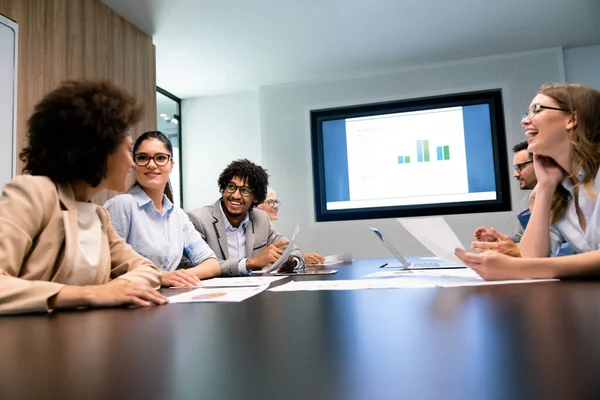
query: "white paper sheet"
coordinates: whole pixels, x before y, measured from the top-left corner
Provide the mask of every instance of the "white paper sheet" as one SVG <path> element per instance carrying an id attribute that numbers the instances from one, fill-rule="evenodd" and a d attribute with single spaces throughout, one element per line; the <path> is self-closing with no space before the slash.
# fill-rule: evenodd
<path id="1" fill-rule="evenodd" d="M 268 288 L 268 283 L 261 286 L 250 287 L 218 288 L 201 288 L 195 289 L 169 297 L 169 302 L 172 304 L 183 303 L 206 302 L 240 302 L 258 294 L 264 291 Z"/>
<path id="2" fill-rule="evenodd" d="M 337 280 L 315 281 L 293 281 L 270 289 L 270 291 L 276 292 L 295 291 L 309 291 L 332 290 L 351 290 L 374 289 L 417 288 L 431 288 L 435 286 L 426 280 L 416 279 L 365 279 L 363 280 Z"/>
<path id="3" fill-rule="evenodd" d="M 271 265 L 264 268 L 260 271 L 264 274 L 267 274 L 274 270 L 279 269 L 282 264 L 287 261 L 289 257 L 292 250 L 293 250 L 294 242 L 299 231 L 299 226 L 297 225 L 295 229 L 294 233 L 292 237 L 289 241 L 289 243 L 287 247 L 282 255 L 276 262 Z"/>
<path id="4" fill-rule="evenodd" d="M 393 278 L 411 276 L 418 276 L 418 273 L 414 272 L 411 270 L 388 270 L 376 272 L 363 276 L 363 278 Z"/>
<path id="5" fill-rule="evenodd" d="M 249 276 L 251 277 L 220 277 L 214 278 L 207 280 L 203 280 L 201 287 L 207 288 L 216 287 L 235 287 L 258 286 L 271 283 L 286 278 L 285 276 L 261 276 L 255 277 Z"/>
<path id="6" fill-rule="evenodd" d="M 456 248 L 465 249 L 456 235 L 442 217 L 426 217 L 422 218 L 396 219 L 413 236 L 434 254 L 450 264 L 460 265 L 464 265 L 460 259 L 454 253 Z"/>
<path id="7" fill-rule="evenodd" d="M 325 262 L 320 264 L 307 264 L 307 266 L 325 266 L 334 265 L 347 262 L 352 262 L 353 258 L 352 253 L 348 252 L 349 253 L 341 253 L 333 255 L 327 256 L 325 258 Z"/>
<path id="8" fill-rule="evenodd" d="M 423 275 L 435 276 L 449 278 L 473 278 L 479 280 L 483 280 L 475 271 L 470 268 L 462 268 L 458 269 L 439 269 L 423 270 L 417 271 Z"/>
<path id="9" fill-rule="evenodd" d="M 559 279 L 534 279 L 512 280 L 488 281 L 483 280 L 465 281 L 461 281 L 449 279 L 447 281 L 445 280 L 435 284 L 436 286 L 444 288 L 458 287 L 477 286 L 507 285 L 508 284 L 526 284 L 533 283 L 548 282 L 559 281 Z"/>
<path id="10" fill-rule="evenodd" d="M 463 269 L 450 269 L 407 271 L 381 271 L 366 275 L 362 278 L 395 278 L 390 280 L 402 280 L 408 277 L 413 278 L 419 278 L 437 287 L 452 287 L 475 286 L 482 286 L 511 284 L 534 283 L 541 282 L 558 281 L 558 279 L 538 279 L 516 280 L 488 281 L 483 280 L 476 272 L 469 268 Z"/>

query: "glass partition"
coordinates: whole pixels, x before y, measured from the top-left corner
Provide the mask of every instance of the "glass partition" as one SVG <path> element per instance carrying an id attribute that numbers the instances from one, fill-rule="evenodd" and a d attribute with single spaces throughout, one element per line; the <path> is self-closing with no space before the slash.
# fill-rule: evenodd
<path id="1" fill-rule="evenodd" d="M 181 136 L 181 116 L 180 111 L 181 107 L 181 103 L 180 99 L 157 86 L 157 130 L 163 133 L 169 138 L 173 146 L 173 154 L 174 166 L 170 178 L 173 191 L 174 203 L 183 208 L 182 200 L 183 198 L 182 189 L 181 150 L 180 152 Z"/>

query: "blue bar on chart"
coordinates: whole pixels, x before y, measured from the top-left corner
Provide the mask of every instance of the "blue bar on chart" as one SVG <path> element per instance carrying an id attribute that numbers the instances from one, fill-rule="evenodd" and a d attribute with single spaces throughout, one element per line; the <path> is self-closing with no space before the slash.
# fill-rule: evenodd
<path id="1" fill-rule="evenodd" d="M 437 153 L 437 159 L 438 161 L 443 160 L 443 157 L 442 146 L 438 146 L 436 147 Z"/>
<path id="2" fill-rule="evenodd" d="M 398 164 L 403 164 L 404 162 L 404 157 L 402 156 L 398 156 Z"/>
<path id="3" fill-rule="evenodd" d="M 417 140 L 417 162 L 423 162 L 423 141 L 421 140 Z"/>

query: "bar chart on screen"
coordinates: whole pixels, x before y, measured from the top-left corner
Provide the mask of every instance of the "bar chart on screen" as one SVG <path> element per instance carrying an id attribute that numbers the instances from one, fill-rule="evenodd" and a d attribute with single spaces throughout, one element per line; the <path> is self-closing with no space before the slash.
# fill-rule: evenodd
<path id="1" fill-rule="evenodd" d="M 430 153 L 429 140 L 416 140 L 416 159 L 418 163 L 427 162 L 431 161 Z M 441 145 L 436 147 L 436 161 L 446 161 L 450 160 L 450 145 Z M 409 155 L 399 155 L 397 158 L 397 164 L 410 164 L 411 156 Z"/>

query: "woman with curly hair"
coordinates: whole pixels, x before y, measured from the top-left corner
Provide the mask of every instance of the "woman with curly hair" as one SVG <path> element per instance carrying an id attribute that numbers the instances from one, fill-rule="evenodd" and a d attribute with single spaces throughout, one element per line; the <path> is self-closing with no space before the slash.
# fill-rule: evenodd
<path id="1" fill-rule="evenodd" d="M 172 142 L 160 131 L 150 131 L 143 134 L 137 139 L 133 148 L 136 182 L 128 193 L 117 196 L 107 201 L 104 206 L 110 214 L 113 226 L 119 235 L 125 239 L 138 253 L 149 259 L 162 270 L 162 286 L 186 287 L 200 285 L 200 279 L 209 277 L 204 271 L 220 268 L 213 252 L 195 229 L 186 213 L 179 207 L 174 204 L 169 179 L 174 164 Z M 192 263 L 189 269 L 177 269 L 182 260 L 183 255 Z"/>
<path id="2" fill-rule="evenodd" d="M 522 258 L 514 258 L 491 252 L 473 255 L 457 249 L 457 255 L 485 279 L 553 278 L 591 276 L 600 276 L 600 176 L 598 172 L 600 165 L 600 92 L 592 88 L 574 84 L 543 85 L 521 121 L 528 136 L 528 151 L 534 154 L 533 162 L 538 183 L 535 189 L 535 200 L 530 219 L 521 241 L 520 249 Z M 549 254 L 557 254 L 558 246 L 565 240 L 577 254 L 569 256 L 546 258 Z"/>
<path id="3" fill-rule="evenodd" d="M 160 272 L 150 261 L 137 254 L 113 229 L 107 211 L 89 201 L 102 189 L 126 191 L 128 173 L 133 167 L 129 129 L 142 119 L 142 108 L 133 96 L 106 81 L 67 81 L 45 96 L 37 105 L 28 122 L 27 145 L 20 154 L 27 175 L 18 176 L 5 186 L 0 201 L 0 314 L 51 311 L 55 309 L 128 305 L 146 306 L 152 303 L 163 304 L 168 300 L 154 289 L 160 286 Z"/>

